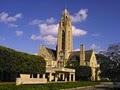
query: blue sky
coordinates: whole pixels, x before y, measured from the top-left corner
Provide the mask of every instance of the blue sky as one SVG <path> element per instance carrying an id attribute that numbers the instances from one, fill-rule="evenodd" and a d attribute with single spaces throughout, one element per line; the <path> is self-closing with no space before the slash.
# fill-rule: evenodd
<path id="1" fill-rule="evenodd" d="M 85 43 L 86 49 L 89 49 L 94 48 L 96 51 L 101 50 L 106 50 L 109 44 L 115 43 L 119 43 L 120 41 L 119 37 L 120 35 L 120 0 L 0 0 L 0 45 L 3 46 L 15 49 L 16 50 L 33 54 L 38 52 L 40 44 L 41 45 L 42 44 L 46 46 L 51 48 L 55 48 L 56 44 L 57 30 L 58 25 L 62 12 L 66 7 L 69 12 L 72 20 L 73 30 L 73 42 L 74 50 L 79 49 L 81 43 Z"/>

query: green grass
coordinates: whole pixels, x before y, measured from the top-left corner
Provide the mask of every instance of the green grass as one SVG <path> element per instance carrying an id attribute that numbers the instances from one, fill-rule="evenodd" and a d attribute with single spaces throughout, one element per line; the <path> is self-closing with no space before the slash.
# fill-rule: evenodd
<path id="1" fill-rule="evenodd" d="M 15 83 L 11 82 L 11 83 L 9 82 L 3 83 L 1 81 L 0 86 L 0 90 L 56 90 L 68 88 L 72 88 L 84 86 L 97 85 L 101 83 L 97 82 L 90 82 L 88 81 L 84 82 L 86 81 L 83 81 L 79 82 L 74 82 L 60 83 L 49 83 L 41 85 L 22 85 L 16 86 Z"/>

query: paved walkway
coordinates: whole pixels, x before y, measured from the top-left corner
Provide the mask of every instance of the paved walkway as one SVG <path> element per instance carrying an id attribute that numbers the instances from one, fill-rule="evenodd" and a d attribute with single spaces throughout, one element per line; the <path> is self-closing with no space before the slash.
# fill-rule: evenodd
<path id="1" fill-rule="evenodd" d="M 73 88 L 67 89 L 60 89 L 63 90 L 120 90 L 120 85 L 119 84 L 117 85 L 118 84 L 114 85 L 113 83 L 109 83 L 107 82 L 105 83 L 101 83 L 101 85 L 90 86 L 82 87 Z"/>

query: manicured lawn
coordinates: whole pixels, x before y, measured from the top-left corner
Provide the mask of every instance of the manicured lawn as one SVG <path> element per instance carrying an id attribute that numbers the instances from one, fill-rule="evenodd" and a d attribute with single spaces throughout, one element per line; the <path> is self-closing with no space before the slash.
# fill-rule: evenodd
<path id="1" fill-rule="evenodd" d="M 1 81 L 0 86 L 0 90 L 56 90 L 68 88 L 71 88 L 84 86 L 97 85 L 101 83 L 97 82 L 88 82 L 90 81 L 86 82 L 88 81 L 84 82 L 86 81 L 83 81 L 79 82 L 74 82 L 60 83 L 51 83 L 40 85 L 22 85 L 16 86 L 15 83 L 11 82 L 2 83 Z"/>

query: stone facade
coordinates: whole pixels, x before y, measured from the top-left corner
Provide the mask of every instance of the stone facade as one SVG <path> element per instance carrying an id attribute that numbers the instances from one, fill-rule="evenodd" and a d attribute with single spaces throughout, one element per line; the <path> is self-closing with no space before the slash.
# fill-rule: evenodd
<path id="1" fill-rule="evenodd" d="M 73 69 L 66 68 L 62 67 L 64 68 L 60 67 L 47 67 L 46 70 L 46 75 L 45 73 L 47 80 L 47 81 L 51 82 L 52 81 L 56 82 L 61 81 L 67 82 L 68 81 L 75 81 L 75 70 Z"/>
<path id="2" fill-rule="evenodd" d="M 57 67 L 57 63 L 56 59 L 55 55 L 56 57 L 56 51 L 45 47 L 46 46 L 42 45 L 40 46 L 40 50 L 38 54 L 38 55 L 43 57 L 46 61 L 46 67 Z"/>
<path id="3" fill-rule="evenodd" d="M 99 80 L 98 75 L 98 73 L 96 73 L 96 69 L 97 71 L 99 67 L 99 63 L 98 65 L 95 54 L 93 50 L 85 50 L 85 46 L 83 45 L 84 44 L 80 45 L 80 51 L 75 51 L 71 50 L 73 49 L 72 40 L 73 42 L 72 37 L 72 25 L 70 19 L 69 12 L 65 9 L 62 13 L 62 15 L 59 23 L 58 32 L 58 36 L 57 41 L 56 50 L 55 50 L 48 48 L 43 45 L 40 46 L 40 50 L 38 54 L 39 55 L 45 58 L 47 64 L 46 67 L 52 67 L 61 68 L 59 67 L 63 68 L 68 64 L 66 63 L 73 62 L 78 62 L 78 65 L 83 66 L 90 66 L 92 70 L 92 75 L 91 80 L 95 80 L 97 74 L 97 80 Z M 71 63 L 72 66 L 75 63 Z"/>
<path id="4" fill-rule="evenodd" d="M 65 61 L 66 64 L 69 57 L 70 53 L 72 50 L 72 27 L 70 19 L 69 12 L 65 9 L 62 13 L 62 15 L 59 23 L 58 32 L 57 47 L 57 58 L 55 59 L 60 60 L 61 59 L 60 56 L 61 58 L 60 54 L 63 53 L 63 58 Z"/>
<path id="5" fill-rule="evenodd" d="M 16 85 L 27 84 L 40 84 L 47 83 L 47 79 L 45 77 L 41 78 L 39 77 L 39 73 L 36 78 L 30 77 L 32 75 L 28 74 L 20 74 L 20 77 L 17 77 L 16 80 Z"/>

